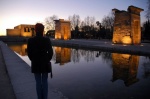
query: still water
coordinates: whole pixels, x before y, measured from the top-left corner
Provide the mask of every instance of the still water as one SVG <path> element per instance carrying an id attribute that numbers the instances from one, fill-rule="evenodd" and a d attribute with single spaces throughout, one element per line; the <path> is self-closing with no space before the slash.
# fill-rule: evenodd
<path id="1" fill-rule="evenodd" d="M 150 58 L 146 56 L 140 56 L 136 55 L 124 54 L 105 52 L 89 50 L 78 49 L 72 48 L 59 47 L 53 46 L 54 55 L 52 60 L 53 78 L 49 80 L 49 86 L 50 88 L 54 88 L 60 91 L 67 97 L 70 99 L 150 99 Z M 31 63 L 27 56 L 26 50 L 27 46 L 26 44 L 8 44 L 9 47 L 13 50 L 26 62 L 30 65 L 31 65 Z"/>

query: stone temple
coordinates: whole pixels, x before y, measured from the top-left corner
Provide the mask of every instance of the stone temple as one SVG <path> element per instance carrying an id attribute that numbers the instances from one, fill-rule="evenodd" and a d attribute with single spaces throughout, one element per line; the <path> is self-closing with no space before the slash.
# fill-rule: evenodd
<path id="1" fill-rule="evenodd" d="M 71 39 L 71 30 L 70 21 L 66 21 L 63 19 L 58 19 L 60 20 L 55 20 L 55 39 L 58 39 L 67 40 Z"/>
<path id="2" fill-rule="evenodd" d="M 111 10 L 115 12 L 114 28 L 113 33 L 113 37 L 112 42 L 115 44 L 132 44 L 136 45 L 141 44 L 141 33 L 140 18 L 140 12 L 144 10 L 143 9 L 133 6 L 129 6 L 127 10 L 128 11 L 121 11 L 117 9 L 113 9 Z"/>
<path id="3" fill-rule="evenodd" d="M 30 37 L 35 36 L 35 31 L 34 33 L 35 25 L 25 24 L 21 24 L 19 25 L 14 27 L 14 29 L 6 29 L 7 36 L 12 36 L 25 37 Z"/>

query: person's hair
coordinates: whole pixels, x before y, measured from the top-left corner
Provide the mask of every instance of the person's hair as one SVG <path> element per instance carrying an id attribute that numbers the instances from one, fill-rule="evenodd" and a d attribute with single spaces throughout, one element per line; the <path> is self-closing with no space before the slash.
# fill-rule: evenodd
<path id="1" fill-rule="evenodd" d="M 36 23 L 35 27 L 35 31 L 37 36 L 43 36 L 44 26 L 44 25 L 40 23 Z"/>

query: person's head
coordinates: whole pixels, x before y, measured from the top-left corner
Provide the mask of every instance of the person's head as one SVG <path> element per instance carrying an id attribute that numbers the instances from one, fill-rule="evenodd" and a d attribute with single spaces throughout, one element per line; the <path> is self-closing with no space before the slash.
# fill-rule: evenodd
<path id="1" fill-rule="evenodd" d="M 39 23 L 38 22 L 35 26 L 36 37 L 37 36 L 43 36 L 44 26 L 43 24 Z"/>

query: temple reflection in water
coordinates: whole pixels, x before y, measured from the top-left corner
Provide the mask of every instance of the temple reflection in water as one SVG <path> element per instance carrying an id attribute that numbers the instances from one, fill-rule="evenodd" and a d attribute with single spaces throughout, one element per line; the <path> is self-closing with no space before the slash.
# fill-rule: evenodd
<path id="1" fill-rule="evenodd" d="M 27 54 L 27 44 L 10 44 L 8 45 L 10 49 L 11 49 L 22 56 L 26 56 Z"/>
<path id="2" fill-rule="evenodd" d="M 64 63 L 67 63 L 71 61 L 71 49 L 69 48 L 58 47 L 54 47 L 54 49 L 55 53 L 54 51 L 56 58 L 55 56 L 56 60 L 56 63 L 60 63 L 60 65 L 64 65 Z M 8 45 L 10 48 L 11 49 L 22 56 L 26 56 L 27 54 L 27 44 L 8 44 Z"/>
<path id="3" fill-rule="evenodd" d="M 64 65 L 64 63 L 67 63 L 71 61 L 71 49 L 69 48 L 58 47 L 54 47 L 54 48 L 56 55 L 56 63 L 60 63 L 60 65 Z"/>
<path id="4" fill-rule="evenodd" d="M 140 80 L 137 77 L 138 68 L 139 62 L 139 56 L 127 54 L 123 54 L 115 53 L 110 54 L 109 58 L 108 56 L 109 52 L 104 52 L 100 54 L 104 59 L 105 60 L 110 59 L 112 55 L 112 68 L 113 66 L 112 82 L 113 82 L 117 80 L 123 80 L 125 85 L 128 86 L 129 86 L 135 83 Z M 79 54 L 84 56 L 84 54 L 86 58 L 90 59 L 91 57 L 90 58 L 89 54 L 92 55 L 93 51 L 88 51 L 88 53 L 87 55 L 85 50 L 85 54 L 81 53 L 84 50 L 78 50 L 78 53 L 74 53 L 70 51 L 74 51 L 70 49 L 72 48 L 59 47 L 53 46 L 54 54 L 53 58 L 56 64 L 59 63 L 60 65 L 64 65 L 66 63 L 71 62 L 71 55 L 75 57 L 79 55 L 75 55 L 75 54 Z M 26 50 L 27 48 L 27 44 L 15 44 L 13 45 L 9 44 L 8 46 L 14 51 L 21 55 L 22 56 L 28 55 L 27 54 Z M 97 57 L 96 55 L 95 58 Z"/>
<path id="5" fill-rule="evenodd" d="M 133 84 L 138 81 L 140 80 L 137 78 L 138 67 L 139 63 L 139 56 L 134 55 L 124 54 L 112 53 L 112 62 L 113 72 L 113 76 L 112 80 L 113 82 L 119 79 L 123 80 L 125 85 L 128 86 L 132 85 Z"/>

